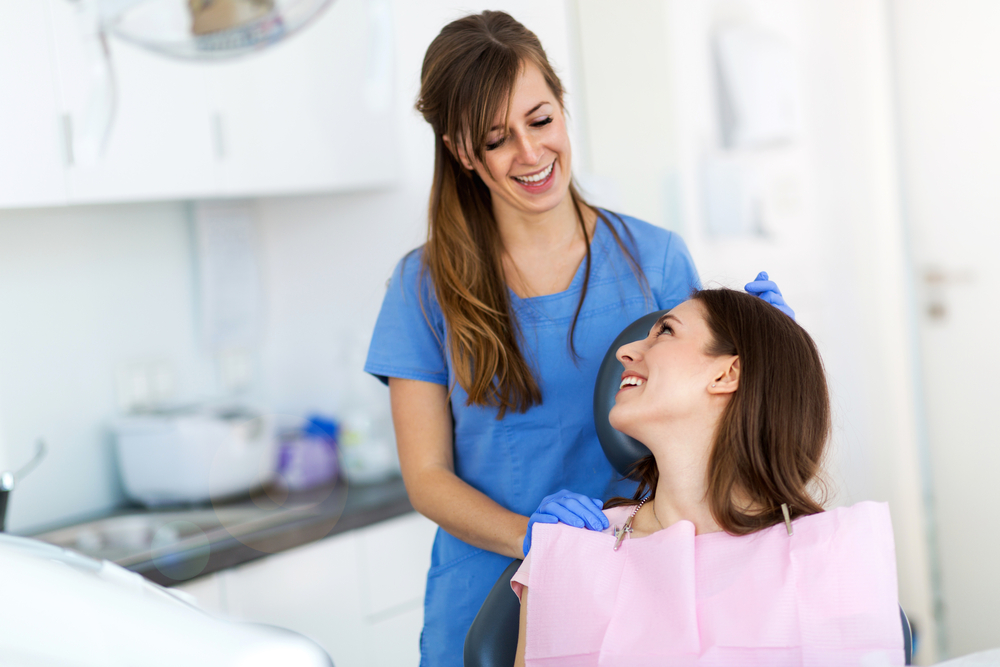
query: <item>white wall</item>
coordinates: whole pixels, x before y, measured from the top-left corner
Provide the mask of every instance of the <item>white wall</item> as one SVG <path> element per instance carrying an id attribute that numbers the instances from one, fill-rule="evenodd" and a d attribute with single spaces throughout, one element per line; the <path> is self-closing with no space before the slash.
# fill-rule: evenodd
<path id="1" fill-rule="evenodd" d="M 672 46 L 667 38 L 668 4 L 660 0 L 632 0 L 612 5 L 602 0 L 577 0 L 569 4 L 578 37 L 574 45 L 579 92 L 584 101 L 578 115 L 584 130 L 585 146 L 584 160 L 574 159 L 574 172 L 582 178 L 585 194 L 592 203 L 624 212 L 657 225 L 683 232 L 683 222 L 677 210 L 677 158 L 675 125 L 676 107 L 672 66 Z"/>
<path id="2" fill-rule="evenodd" d="M 213 364 L 199 350 L 193 304 L 193 270 L 187 211 L 183 203 L 0 211 L 0 405 L 3 413 L 1 465 L 17 468 L 30 457 L 35 440 L 43 436 L 50 450 L 46 459 L 11 495 L 7 526 L 13 533 L 105 510 L 123 500 L 107 426 L 117 412 L 116 371 L 122 364 L 154 360 L 168 362 L 174 370 L 178 395 L 193 399 L 216 392 Z"/>

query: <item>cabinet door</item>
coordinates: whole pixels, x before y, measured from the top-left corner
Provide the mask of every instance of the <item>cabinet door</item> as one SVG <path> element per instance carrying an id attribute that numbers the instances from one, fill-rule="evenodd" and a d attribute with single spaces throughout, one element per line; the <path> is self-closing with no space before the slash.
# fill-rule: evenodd
<path id="1" fill-rule="evenodd" d="M 360 530 L 358 537 L 359 571 L 366 614 L 368 643 L 371 647 L 370 664 L 376 667 L 390 667 L 419 664 L 420 654 L 419 645 L 423 619 L 423 602 L 432 546 L 437 527 L 432 521 L 415 512 Z"/>
<path id="2" fill-rule="evenodd" d="M 403 612 L 421 605 L 423 600 L 432 546 L 437 527 L 433 522 L 414 511 L 401 517 L 379 523 L 360 531 L 358 541 L 360 572 L 365 602 L 365 614 L 374 621 L 397 612 Z"/>
<path id="3" fill-rule="evenodd" d="M 0 207 L 61 204 L 66 199 L 65 165 L 56 92 L 56 83 L 45 3 L 34 1 L 28 2 L 0 2 L 0 81 L 3 87 L 0 93 Z"/>
<path id="4" fill-rule="evenodd" d="M 388 4 L 383 0 L 337 0 L 314 23 L 286 41 L 243 60 L 220 64 L 211 71 L 224 154 L 223 192 L 228 195 L 282 194 L 353 189 L 387 184 L 394 179 L 395 169 L 391 156 L 394 139 L 391 108 L 392 73 L 391 40 Z"/>
<path id="5" fill-rule="evenodd" d="M 212 195 L 216 193 L 218 168 L 211 116 L 209 112 L 205 64 L 176 61 L 110 37 L 108 43 L 117 91 L 117 99 L 110 136 L 104 154 L 94 162 L 76 154 L 69 168 L 69 196 L 72 203 L 181 198 Z M 63 0 L 49 0 L 60 84 L 60 98 L 70 133 L 78 135 L 88 129 L 85 122 L 95 71 L 101 71 L 93 56 L 92 42 L 88 42 L 82 31 L 84 25 L 77 5 Z"/>
<path id="6" fill-rule="evenodd" d="M 420 660 L 420 648 L 419 644 L 423 621 L 423 607 L 420 605 L 406 611 L 378 620 L 367 627 L 367 642 L 371 650 L 368 658 L 370 667 L 418 667 Z"/>
<path id="7" fill-rule="evenodd" d="M 338 667 L 368 664 L 369 649 L 365 640 L 366 627 L 362 614 L 361 593 L 357 575 L 356 532 L 350 532 L 267 557 L 261 560 L 223 572 L 223 580 L 227 612 L 235 618 L 287 628 L 311 638 L 324 648 Z"/>

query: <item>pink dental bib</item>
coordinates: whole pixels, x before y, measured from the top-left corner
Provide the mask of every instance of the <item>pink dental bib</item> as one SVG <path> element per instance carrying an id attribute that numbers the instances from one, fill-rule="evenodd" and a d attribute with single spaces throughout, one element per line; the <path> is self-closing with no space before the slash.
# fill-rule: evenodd
<path id="1" fill-rule="evenodd" d="M 899 613 L 893 535 L 887 504 L 866 502 L 796 519 L 789 537 L 784 523 L 745 537 L 720 532 L 696 536 L 693 524 L 685 520 L 644 538 L 626 538 L 616 553 L 610 530 L 600 534 L 559 524 L 535 524 L 530 555 L 511 581 L 517 595 L 528 586 L 527 666 L 692 665 L 705 666 L 830 666 L 904 663 L 903 638 Z M 610 524 L 622 526 L 633 507 L 608 509 Z"/>

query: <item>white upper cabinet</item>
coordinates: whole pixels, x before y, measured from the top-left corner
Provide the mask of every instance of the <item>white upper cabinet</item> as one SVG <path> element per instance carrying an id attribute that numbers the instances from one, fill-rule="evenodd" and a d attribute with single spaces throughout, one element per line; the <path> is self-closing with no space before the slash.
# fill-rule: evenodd
<path id="1" fill-rule="evenodd" d="M 117 93 L 110 134 L 102 156 L 77 148 L 72 154 L 68 170 L 69 198 L 74 203 L 203 197 L 215 194 L 217 187 L 217 161 L 213 142 L 211 119 L 206 102 L 206 66 L 172 60 L 112 38 L 107 41 Z M 102 59 L 93 57 L 100 44 L 85 36 L 78 6 L 63 0 L 49 0 L 50 4 L 61 103 L 67 136 L 75 144 L 99 141 L 101 122 Z"/>
<path id="2" fill-rule="evenodd" d="M 6 0 L 0 3 L 0 207 L 12 207 L 60 204 L 66 202 L 65 159 L 51 58 L 51 44 L 47 22 L 47 8 L 45 2 L 13 2 Z"/>
<path id="3" fill-rule="evenodd" d="M 394 181 L 393 70 L 391 22 L 388 0 L 337 0 L 314 23 L 279 44 L 241 59 L 219 63 L 179 61 L 152 53 L 112 37 L 106 41 L 112 64 L 109 75 L 98 56 L 102 42 L 86 35 L 86 22 L 77 4 L 66 0 L 0 1 L 0 207 L 149 200 L 242 197 L 353 190 L 383 186 Z M 108 110 L 113 108 L 112 123 L 103 155 L 95 151 Z M 114 106 L 108 104 L 108 90 L 117 90 Z"/>
<path id="4" fill-rule="evenodd" d="M 222 191 L 227 195 L 279 194 L 374 187 L 392 182 L 395 162 L 389 158 L 395 137 L 392 128 L 392 42 L 389 6 L 385 0 L 338 0 L 303 32 L 259 54 L 211 68 L 213 105 L 220 133 L 223 154 Z"/>

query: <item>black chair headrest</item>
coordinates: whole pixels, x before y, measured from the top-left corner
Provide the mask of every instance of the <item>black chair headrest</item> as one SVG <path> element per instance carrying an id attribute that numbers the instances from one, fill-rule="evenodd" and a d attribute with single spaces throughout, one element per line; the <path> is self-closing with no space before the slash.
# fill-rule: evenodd
<path id="1" fill-rule="evenodd" d="M 624 476 L 632 465 L 651 453 L 647 447 L 638 441 L 614 429 L 609 422 L 609 413 L 615 402 L 615 397 L 619 389 L 624 366 L 616 359 L 617 350 L 623 345 L 645 338 L 653 325 L 667 310 L 660 310 L 641 317 L 625 328 L 611 344 L 601 364 L 595 385 L 593 408 L 596 430 L 602 447 L 606 456 L 618 473 Z"/>

